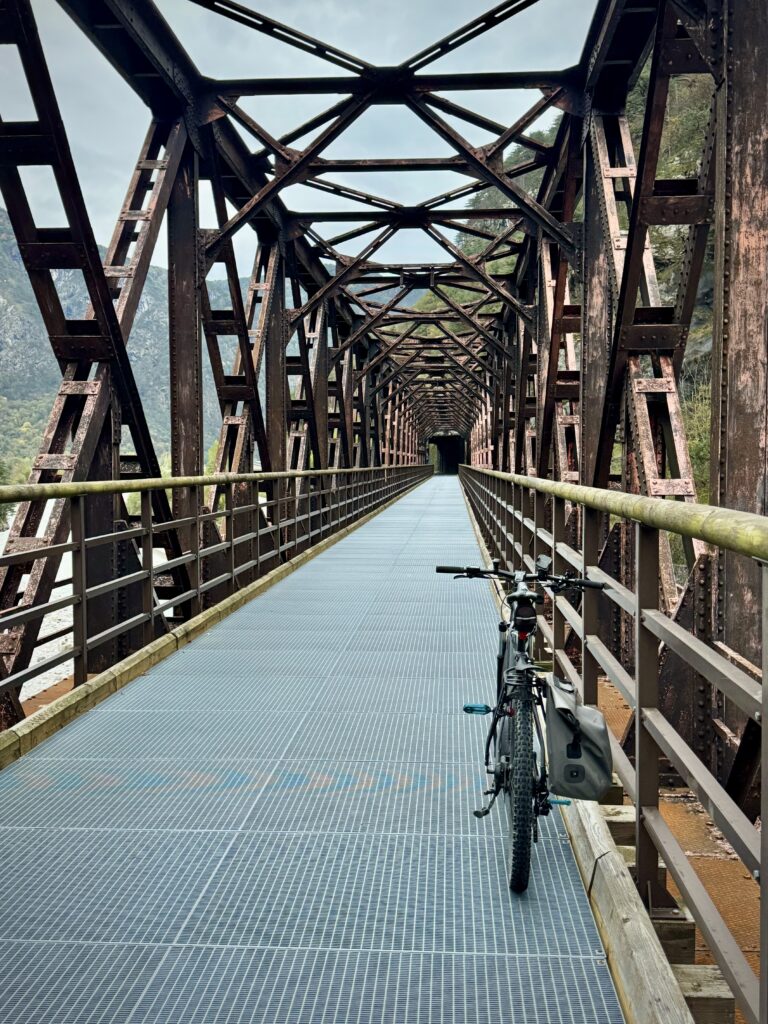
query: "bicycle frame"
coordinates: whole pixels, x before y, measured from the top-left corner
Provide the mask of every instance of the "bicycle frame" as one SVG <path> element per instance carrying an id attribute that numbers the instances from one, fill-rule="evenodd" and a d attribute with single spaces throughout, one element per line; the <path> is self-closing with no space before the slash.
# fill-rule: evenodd
<path id="1" fill-rule="evenodd" d="M 502 618 L 499 624 L 499 648 L 497 656 L 497 699 L 485 744 L 485 772 L 494 776 L 494 790 L 485 792 L 493 798 L 485 810 L 486 814 L 503 788 L 503 764 L 499 761 L 504 755 L 496 741 L 500 723 L 509 712 L 510 701 L 514 698 L 531 701 L 536 738 L 534 751 L 538 773 L 532 794 L 534 805 L 534 822 L 540 814 L 546 816 L 551 808 L 548 796 L 545 744 L 541 718 L 545 689 L 545 685 L 537 675 L 532 656 L 533 643 L 537 632 L 537 624 L 534 617 L 527 632 L 515 627 L 515 616 L 521 597 L 532 607 L 540 600 L 535 592 L 520 588 L 504 602 L 509 602 L 510 620 Z M 538 831 L 534 823 L 534 841 L 538 839 Z M 495 760 L 491 767 L 491 749 Z"/>

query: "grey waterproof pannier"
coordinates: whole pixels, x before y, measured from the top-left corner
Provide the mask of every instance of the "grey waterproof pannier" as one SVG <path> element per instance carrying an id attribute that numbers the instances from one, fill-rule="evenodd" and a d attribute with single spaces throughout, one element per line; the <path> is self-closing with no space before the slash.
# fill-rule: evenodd
<path id="1" fill-rule="evenodd" d="M 550 792 L 559 796 L 588 800 L 597 800 L 608 790 L 612 779 L 612 758 L 608 731 L 604 716 L 599 710 L 578 703 L 576 694 L 571 684 L 549 675 L 546 704 L 546 741 Z"/>

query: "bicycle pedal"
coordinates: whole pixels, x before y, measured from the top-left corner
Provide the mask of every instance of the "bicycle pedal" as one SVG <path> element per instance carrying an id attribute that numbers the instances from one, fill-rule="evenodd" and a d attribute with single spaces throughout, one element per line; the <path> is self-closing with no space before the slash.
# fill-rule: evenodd
<path id="1" fill-rule="evenodd" d="M 486 703 L 467 703 L 463 705 L 464 713 L 475 715 L 486 715 L 492 712 L 493 709 Z"/>
<path id="2" fill-rule="evenodd" d="M 492 807 L 488 806 L 481 809 L 477 809 L 473 810 L 473 815 L 477 818 L 481 818 L 487 815 Z"/>

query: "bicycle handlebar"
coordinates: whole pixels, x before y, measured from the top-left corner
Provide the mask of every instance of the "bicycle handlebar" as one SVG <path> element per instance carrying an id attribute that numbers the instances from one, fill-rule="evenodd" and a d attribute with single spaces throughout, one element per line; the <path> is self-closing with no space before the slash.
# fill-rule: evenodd
<path id="1" fill-rule="evenodd" d="M 482 569 L 478 567 L 436 566 L 436 572 L 473 578 L 487 578 L 496 577 L 514 582 L 518 581 L 527 582 L 538 582 L 545 585 L 552 584 L 559 588 L 577 587 L 584 589 L 595 589 L 602 590 L 606 587 L 604 583 L 566 575 L 556 575 L 548 573 L 530 573 L 518 574 L 499 569 Z"/>

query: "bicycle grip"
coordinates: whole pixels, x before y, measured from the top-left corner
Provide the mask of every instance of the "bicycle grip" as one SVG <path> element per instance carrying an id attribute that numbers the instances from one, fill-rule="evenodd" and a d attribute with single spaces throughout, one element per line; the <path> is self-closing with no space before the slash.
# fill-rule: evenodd
<path id="1" fill-rule="evenodd" d="M 605 584 L 601 582 L 593 581 L 585 579 L 579 580 L 579 584 L 582 588 L 587 589 L 598 589 L 602 590 L 605 589 Z"/>
<path id="2" fill-rule="evenodd" d="M 454 574 L 461 574 L 466 571 L 464 567 L 448 566 L 436 566 L 435 570 L 437 573 Z"/>

